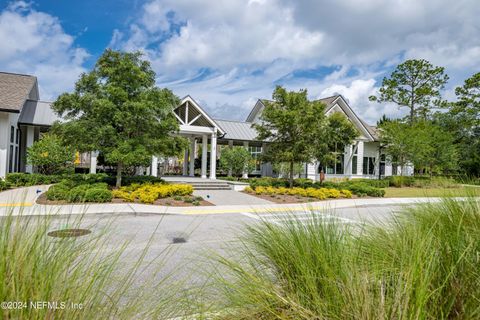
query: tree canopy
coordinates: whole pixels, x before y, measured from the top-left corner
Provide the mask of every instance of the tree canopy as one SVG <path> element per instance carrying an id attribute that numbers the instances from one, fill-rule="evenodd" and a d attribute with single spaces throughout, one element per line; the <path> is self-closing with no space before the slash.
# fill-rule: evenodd
<path id="1" fill-rule="evenodd" d="M 273 163 L 286 162 L 290 164 L 290 184 L 293 185 L 294 163 L 309 162 L 322 158 L 326 158 L 331 151 L 331 143 L 336 141 L 346 144 L 350 144 L 358 134 L 352 124 L 345 122 L 335 115 L 330 121 L 325 114 L 325 106 L 320 100 L 310 101 L 307 95 L 307 90 L 300 90 L 299 92 L 289 91 L 278 85 L 272 95 L 273 100 L 264 102 L 265 107 L 260 117 L 260 123 L 251 125 L 258 131 L 257 140 L 268 141 L 268 145 L 262 156 L 265 161 L 269 161 Z"/>
<path id="2" fill-rule="evenodd" d="M 409 121 L 412 125 L 418 117 L 426 120 L 432 109 L 445 106 L 445 102 L 442 98 L 440 92 L 444 87 L 449 78 L 444 72 L 444 67 L 434 66 L 426 60 L 422 59 L 412 59 L 399 64 L 392 73 L 389 78 L 384 78 L 381 85 L 378 96 L 370 96 L 370 101 L 385 102 L 392 102 L 396 104 L 400 107 L 405 107 L 409 109 Z"/>
<path id="3" fill-rule="evenodd" d="M 186 143 L 181 138 L 172 134 L 178 131 L 178 124 L 173 113 L 174 108 L 178 105 L 179 100 L 170 90 L 157 88 L 155 84 L 155 74 L 148 61 L 142 60 L 140 52 L 131 53 L 115 51 L 107 49 L 96 63 L 92 71 L 82 74 L 76 84 L 73 92 L 61 94 L 53 104 L 54 111 L 65 120 L 54 125 L 53 131 L 60 135 L 77 150 L 82 152 L 91 151 L 99 151 L 103 154 L 105 161 L 117 166 L 117 186 L 121 185 L 122 170 L 127 166 L 148 165 L 151 160 L 152 155 L 177 155 Z"/>

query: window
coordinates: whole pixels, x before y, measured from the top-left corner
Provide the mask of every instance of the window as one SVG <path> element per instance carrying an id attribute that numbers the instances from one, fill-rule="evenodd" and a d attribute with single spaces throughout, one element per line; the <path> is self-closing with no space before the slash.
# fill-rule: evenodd
<path id="1" fill-rule="evenodd" d="M 16 143 L 18 146 L 20 139 L 20 131 L 17 127 L 16 134 Z"/>
<path id="2" fill-rule="evenodd" d="M 18 172 L 19 160 L 19 148 L 17 145 L 15 148 L 15 158 L 14 171 L 17 172 Z"/>
<path id="3" fill-rule="evenodd" d="M 373 175 L 375 171 L 375 157 L 364 157 L 363 160 L 363 174 L 368 175 Z"/>
<path id="4" fill-rule="evenodd" d="M 385 154 L 382 154 L 380 157 L 380 175 L 384 176 L 385 174 L 386 157 Z"/>
<path id="5" fill-rule="evenodd" d="M 261 169 L 261 163 L 260 156 L 262 152 L 262 147 L 260 146 L 249 146 L 249 151 L 255 163 L 255 168 L 252 170 L 255 172 L 259 172 Z"/>
<path id="6" fill-rule="evenodd" d="M 13 151 L 14 153 L 13 145 L 10 145 L 9 162 L 9 167 L 8 171 L 9 173 L 13 172 L 13 154 L 14 156 Z"/>
<path id="7" fill-rule="evenodd" d="M 352 174 L 357 174 L 358 156 L 358 147 L 354 145 L 355 146 L 352 146 L 354 154 L 353 153 L 352 162 L 352 171 L 351 169 Z"/>
<path id="8" fill-rule="evenodd" d="M 14 140 L 15 130 L 14 126 L 11 126 L 10 135 L 10 142 L 13 143 L 14 143 Z"/>
<path id="9" fill-rule="evenodd" d="M 322 169 L 327 174 L 344 174 L 344 163 L 345 159 L 344 150 L 345 149 L 343 145 L 339 145 L 335 144 L 333 151 L 335 158 L 334 162 L 326 165 L 327 166 L 320 165 L 319 168 L 320 172 Z"/>

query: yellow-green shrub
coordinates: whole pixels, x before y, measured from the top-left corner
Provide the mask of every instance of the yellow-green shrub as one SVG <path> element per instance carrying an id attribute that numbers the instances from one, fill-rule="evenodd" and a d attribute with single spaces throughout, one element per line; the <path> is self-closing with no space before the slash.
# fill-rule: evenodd
<path id="1" fill-rule="evenodd" d="M 181 184 L 147 184 L 141 185 L 137 184 L 133 184 L 126 187 L 122 187 L 118 189 L 113 191 L 113 196 L 127 201 L 132 202 L 137 200 L 143 203 L 152 203 L 159 198 L 163 198 L 175 196 L 180 196 L 191 195 L 193 192 L 193 188 L 191 185 Z"/>
<path id="2" fill-rule="evenodd" d="M 296 187 L 290 188 L 282 187 L 262 186 L 258 186 L 254 189 L 248 187 L 244 190 L 250 193 L 254 193 L 258 195 L 287 195 L 307 197 L 319 199 L 321 200 L 331 198 L 352 198 L 352 193 L 348 190 L 340 190 L 328 188 L 304 188 Z"/>

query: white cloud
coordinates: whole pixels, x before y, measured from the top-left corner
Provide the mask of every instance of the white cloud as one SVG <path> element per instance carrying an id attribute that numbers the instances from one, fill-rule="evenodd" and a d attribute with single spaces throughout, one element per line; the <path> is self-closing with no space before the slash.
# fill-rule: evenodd
<path id="1" fill-rule="evenodd" d="M 0 66 L 0 70 L 36 75 L 39 79 L 40 90 L 42 99 L 53 99 L 61 92 L 71 89 L 79 74 L 84 71 L 82 65 L 88 54 L 85 49 L 74 47 L 74 38 L 63 30 L 58 18 L 35 10 L 27 3 L 21 1 L 13 3 L 0 13 Z"/>
<path id="2" fill-rule="evenodd" d="M 180 94 L 188 93 L 205 103 L 208 109 L 221 117 L 243 118 L 253 98 L 269 97 L 276 83 L 284 84 L 290 89 L 308 88 L 310 95 L 316 97 L 337 90 L 349 98 L 354 109 L 368 121 L 375 122 L 384 112 L 388 117 L 401 114 L 395 106 L 370 103 L 367 97 L 375 90 L 375 80 L 406 58 L 425 58 L 437 65 L 445 66 L 452 79 L 447 92 L 480 67 L 480 21 L 480 6 L 473 0 L 424 0 L 366 0 L 362 1 L 340 0 L 336 1 L 322 0 L 152 0 L 144 5 L 127 32 L 120 37 L 116 34 L 112 40 L 112 46 L 130 50 L 139 49 L 147 54 L 159 76 L 159 84 L 168 86 Z M 294 70 L 314 68 L 320 66 L 341 66 L 330 75 L 316 79 L 291 76 Z M 208 70 L 209 76 L 198 77 Z M 241 107 L 238 112 L 234 106 Z"/>
<path id="3" fill-rule="evenodd" d="M 349 104 L 357 114 L 361 115 L 362 119 L 366 121 L 370 124 L 375 125 L 376 121 L 384 114 L 388 117 L 393 118 L 403 117 L 406 111 L 400 109 L 394 104 L 379 104 L 375 102 L 370 102 L 368 99 L 369 96 L 378 94 L 378 88 L 375 87 L 375 79 L 368 79 L 366 80 L 353 80 L 349 85 L 333 85 L 326 88 L 321 92 L 320 97 L 332 96 L 333 95 L 340 94 L 345 97 Z"/>

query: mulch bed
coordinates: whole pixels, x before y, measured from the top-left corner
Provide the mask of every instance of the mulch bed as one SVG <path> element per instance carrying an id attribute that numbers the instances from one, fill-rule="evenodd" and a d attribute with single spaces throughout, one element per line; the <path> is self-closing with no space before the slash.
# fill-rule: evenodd
<path id="1" fill-rule="evenodd" d="M 195 206 L 191 203 L 189 203 L 182 200 L 176 200 L 173 198 L 163 198 L 155 201 L 152 205 L 168 206 L 177 207 L 182 207 Z M 54 205 L 77 204 L 83 204 L 81 203 L 70 203 L 66 201 L 62 200 L 56 200 L 58 201 L 51 200 L 47 200 L 46 193 L 42 193 L 37 199 L 36 203 L 44 205 Z M 204 200 L 200 200 L 198 206 L 214 206 L 214 204 Z M 120 199 L 114 198 L 110 203 L 131 203 Z M 84 204 L 95 204 L 91 202 L 89 202 Z M 143 204 L 140 202 L 134 202 L 136 203 Z M 105 203 L 100 203 L 103 204 Z"/>

